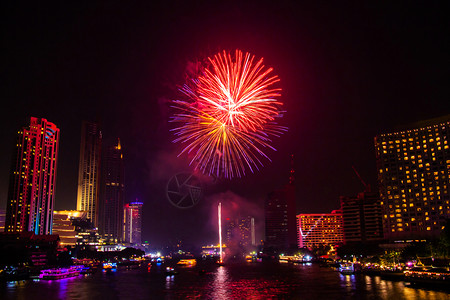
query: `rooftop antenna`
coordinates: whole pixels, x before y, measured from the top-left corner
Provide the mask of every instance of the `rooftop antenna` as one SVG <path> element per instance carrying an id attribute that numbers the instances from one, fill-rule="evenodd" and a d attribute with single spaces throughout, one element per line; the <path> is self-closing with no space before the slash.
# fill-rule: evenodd
<path id="1" fill-rule="evenodd" d="M 291 167 L 289 179 L 289 184 L 292 185 L 294 184 L 295 179 L 294 160 L 294 154 L 291 154 Z"/>

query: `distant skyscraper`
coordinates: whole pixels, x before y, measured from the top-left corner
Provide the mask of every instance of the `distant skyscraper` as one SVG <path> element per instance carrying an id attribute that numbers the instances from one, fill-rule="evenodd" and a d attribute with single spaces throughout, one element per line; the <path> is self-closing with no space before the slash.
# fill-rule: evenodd
<path id="1" fill-rule="evenodd" d="M 343 243 L 342 215 L 340 211 L 332 211 L 331 214 L 300 214 L 297 216 L 299 232 L 298 246 L 301 248 L 306 247 L 310 249 L 323 245 L 337 245 Z"/>
<path id="2" fill-rule="evenodd" d="M 375 137 L 375 143 L 381 204 L 383 212 L 383 219 L 384 237 L 392 241 L 403 241 L 436 238 L 443 228 L 446 219 L 450 217 L 450 151 L 449 147 L 450 131 L 450 115 L 442 118 L 419 123 L 409 129 L 385 134 L 381 134 Z"/>
<path id="3" fill-rule="evenodd" d="M 107 240 L 117 242 L 122 241 L 123 236 L 124 200 L 124 169 L 122 149 L 120 142 L 118 139 L 117 145 L 105 149 L 102 166 L 102 186 L 99 227 L 100 235 Z"/>
<path id="4" fill-rule="evenodd" d="M 229 247 L 232 242 L 235 238 L 237 229 L 236 228 L 236 220 L 235 220 L 231 218 L 225 218 L 227 219 L 223 220 L 223 229 L 224 237 L 223 242 Z"/>
<path id="5" fill-rule="evenodd" d="M 295 183 L 293 163 L 293 156 L 290 164 L 292 164 L 289 179 L 289 183 L 282 189 L 271 192 L 266 199 L 265 206 L 265 238 L 266 236 L 265 244 L 268 246 L 272 246 L 280 250 L 297 249 L 297 235 L 295 189 Z"/>
<path id="6" fill-rule="evenodd" d="M 240 236 L 240 244 L 245 247 L 251 246 L 255 246 L 256 244 L 255 231 L 255 227 L 254 218 L 250 216 L 246 216 L 248 217 L 242 217 L 238 219 L 238 225 Z"/>
<path id="7" fill-rule="evenodd" d="M 41 119 L 32 117 L 30 121 L 30 126 L 24 127 L 19 131 L 11 169 L 6 218 L 5 227 L 5 232 L 15 232 L 30 231 L 36 234 L 52 234 L 52 222 L 55 193 L 57 163 L 59 143 L 59 128 L 54 124 L 49 122 L 45 119 Z"/>
<path id="8" fill-rule="evenodd" d="M 344 243 L 346 244 L 355 242 L 360 243 L 380 242 L 383 238 L 382 213 L 378 193 L 373 193 L 367 190 L 365 192 L 359 193 L 357 197 L 340 197 L 341 207 L 343 222 Z"/>
<path id="9" fill-rule="evenodd" d="M 223 222 L 224 242 L 228 247 L 233 246 L 238 246 L 238 245 L 243 247 L 254 246 L 256 245 L 255 228 L 254 218 L 250 216 L 245 217 L 239 217 L 234 219 L 230 218 L 226 218 Z"/>
<path id="10" fill-rule="evenodd" d="M 77 210 L 82 211 L 87 211 L 87 216 L 96 228 L 98 225 L 99 188 L 102 135 L 98 124 L 90 122 L 83 121 L 82 126 L 80 151 L 79 170 L 78 183 L 77 206 Z"/>
<path id="11" fill-rule="evenodd" d="M 142 212 L 143 202 L 133 202 L 125 205 L 124 212 L 125 216 L 124 221 L 125 228 L 124 241 L 131 244 L 141 244 L 142 242 L 141 238 L 142 224 Z"/>

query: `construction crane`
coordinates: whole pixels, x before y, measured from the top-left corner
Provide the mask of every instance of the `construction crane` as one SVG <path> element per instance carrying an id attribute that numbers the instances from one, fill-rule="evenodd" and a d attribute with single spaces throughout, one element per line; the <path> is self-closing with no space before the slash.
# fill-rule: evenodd
<path id="1" fill-rule="evenodd" d="M 365 191 L 370 192 L 370 185 L 366 184 L 364 180 L 361 178 L 360 174 L 359 174 L 354 166 L 352 166 L 353 169 L 355 173 L 363 185 L 365 189 Z"/>

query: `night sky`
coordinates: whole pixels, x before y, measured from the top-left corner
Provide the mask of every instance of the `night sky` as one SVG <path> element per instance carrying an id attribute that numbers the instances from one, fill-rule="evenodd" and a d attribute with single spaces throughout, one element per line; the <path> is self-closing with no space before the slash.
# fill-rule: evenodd
<path id="1" fill-rule="evenodd" d="M 252 214 L 257 217 L 258 239 L 263 237 L 263 202 L 268 192 L 283 186 L 288 181 L 291 153 L 295 156 L 297 199 L 297 213 L 327 213 L 339 207 L 339 195 L 353 196 L 365 189 L 351 167 L 354 166 L 366 182 L 376 187 L 376 167 L 373 141 L 374 135 L 395 130 L 398 126 L 449 114 L 449 24 L 444 2 L 349 4 L 316 1 L 312 4 L 300 5 L 296 1 L 275 3 L 230 1 L 220 4 L 210 1 L 192 3 L 171 1 L 164 4 L 131 5 L 126 2 L 62 1 L 58 3 L 9 1 L 1 4 L 2 58 L 1 98 L 2 104 L 0 162 L 0 205 L 5 209 L 11 157 L 17 130 L 28 123 L 31 116 L 45 118 L 59 126 L 61 133 L 55 209 L 76 209 L 76 200 L 81 120 L 101 121 L 105 147 L 119 137 L 122 142 L 126 167 L 126 202 L 138 199 L 145 204 L 143 236 L 155 247 L 181 240 L 186 244 L 203 244 L 217 241 L 215 230 L 215 204 L 222 199 L 227 214 Z M 190 62 L 204 59 L 222 50 L 234 51 L 240 49 L 261 57 L 280 77 L 285 114 L 280 123 L 290 128 L 288 132 L 273 142 L 277 151 L 267 152 L 271 158 L 260 171 L 240 179 L 221 180 L 205 184 L 205 197 L 192 209 L 178 210 L 167 201 L 165 191 L 168 180 L 178 172 L 191 172 L 185 156 L 176 158 L 181 146 L 172 143 L 169 102 L 180 94 L 176 88 L 184 83 L 186 69 Z"/>

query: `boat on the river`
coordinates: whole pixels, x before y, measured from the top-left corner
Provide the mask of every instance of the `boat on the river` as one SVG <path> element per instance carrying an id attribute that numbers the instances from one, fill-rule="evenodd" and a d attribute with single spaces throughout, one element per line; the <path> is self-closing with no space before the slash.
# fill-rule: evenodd
<path id="1" fill-rule="evenodd" d="M 103 263 L 103 270 L 106 271 L 116 270 L 117 268 L 117 263 L 113 262 L 107 262 Z"/>
<path id="2" fill-rule="evenodd" d="M 355 268 L 353 263 L 341 263 L 340 267 L 339 268 L 339 272 L 344 275 L 350 275 L 355 273 Z"/>
<path id="3" fill-rule="evenodd" d="M 445 287 L 450 287 L 450 271 L 448 268 L 440 267 L 432 267 L 416 266 L 404 272 L 404 281 L 413 284 L 433 285 L 437 285 Z"/>
<path id="4" fill-rule="evenodd" d="M 166 267 L 166 275 L 175 275 L 179 273 L 172 267 Z"/>
<path id="5" fill-rule="evenodd" d="M 46 269 L 41 271 L 41 273 L 39 276 L 40 279 L 47 280 L 56 280 L 65 278 L 74 277 L 79 275 L 82 269 L 78 266 L 73 266 L 69 268 L 68 268 Z"/>
<path id="6" fill-rule="evenodd" d="M 181 265 L 192 266 L 196 265 L 196 260 L 194 259 L 182 259 L 177 262 L 177 265 Z"/>

